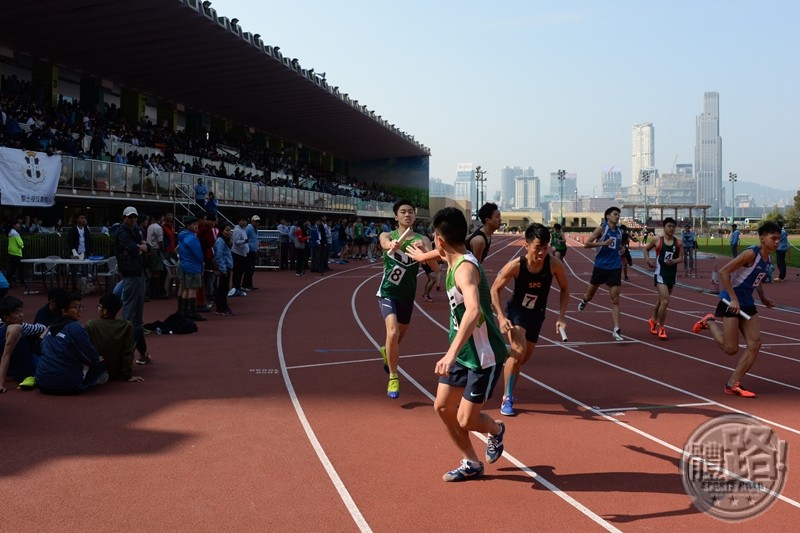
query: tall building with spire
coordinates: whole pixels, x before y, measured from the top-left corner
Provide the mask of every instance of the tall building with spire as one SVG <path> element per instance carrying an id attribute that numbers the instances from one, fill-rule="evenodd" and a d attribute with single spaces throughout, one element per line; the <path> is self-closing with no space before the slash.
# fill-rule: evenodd
<path id="1" fill-rule="evenodd" d="M 654 169 L 654 127 L 652 123 L 635 124 L 632 128 L 632 184 L 637 187 L 640 182 L 642 170 L 647 170 Z"/>
<path id="2" fill-rule="evenodd" d="M 696 119 L 696 139 L 694 168 L 697 186 L 697 203 L 703 205 L 711 205 L 711 214 L 719 214 L 722 208 L 722 142 L 719 126 L 719 92 L 705 92 L 703 102 L 703 112 Z"/>

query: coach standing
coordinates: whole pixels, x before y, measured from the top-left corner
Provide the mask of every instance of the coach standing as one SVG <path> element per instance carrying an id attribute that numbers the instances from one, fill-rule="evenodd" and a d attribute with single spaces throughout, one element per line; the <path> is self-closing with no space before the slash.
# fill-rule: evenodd
<path id="1" fill-rule="evenodd" d="M 137 350 L 141 354 L 136 363 L 145 364 L 150 363 L 150 357 L 148 353 L 143 331 L 143 311 L 145 295 L 145 256 L 150 248 L 145 239 L 137 222 L 138 218 L 138 211 L 130 205 L 123 210 L 123 222 L 120 226 L 116 235 L 116 253 L 119 271 L 122 277 L 123 287 L 122 299 L 123 305 L 123 319 L 131 321 Z"/>

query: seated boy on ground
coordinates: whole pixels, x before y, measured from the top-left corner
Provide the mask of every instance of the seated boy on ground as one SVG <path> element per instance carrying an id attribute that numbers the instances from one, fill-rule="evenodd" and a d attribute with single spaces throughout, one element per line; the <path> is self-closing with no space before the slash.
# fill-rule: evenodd
<path id="1" fill-rule="evenodd" d="M 54 320 L 42 342 L 42 352 L 36 372 L 36 382 L 40 391 L 46 394 L 68 395 L 81 393 L 96 385 L 105 384 L 108 380 L 107 366 L 93 345 L 86 330 L 80 322 L 81 312 L 84 306 L 81 302 L 82 296 L 78 293 L 66 296 L 60 303 L 61 316 Z"/>
<path id="2" fill-rule="evenodd" d="M 4 347 L 0 361 L 0 393 L 6 392 L 4 384 L 7 377 L 20 382 L 20 388 L 33 388 L 35 381 L 34 375 L 36 370 L 37 358 L 31 351 L 27 342 L 19 342 L 24 337 L 34 337 L 42 334 L 45 330 L 46 326 L 23 323 L 23 302 L 14 297 L 5 297 L 0 302 L 0 316 L 3 322 L 0 326 L 0 338 L 3 342 Z"/>
<path id="3" fill-rule="evenodd" d="M 131 375 L 134 357 L 134 349 L 133 328 L 130 321 L 116 318 L 122 306 L 120 298 L 112 293 L 107 293 L 100 298 L 98 308 L 98 319 L 90 320 L 87 325 L 88 334 L 97 351 L 106 362 L 110 379 L 117 380 L 125 380 L 131 382 L 139 382 L 144 381 L 144 377 Z"/>

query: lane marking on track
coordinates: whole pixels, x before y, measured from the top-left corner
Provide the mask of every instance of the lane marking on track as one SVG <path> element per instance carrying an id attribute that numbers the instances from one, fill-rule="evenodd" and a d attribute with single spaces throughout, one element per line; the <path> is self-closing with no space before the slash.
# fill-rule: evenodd
<path id="1" fill-rule="evenodd" d="M 710 406 L 714 404 L 707 402 L 699 402 L 695 403 L 690 403 L 666 405 L 650 405 L 631 407 L 610 408 L 600 409 L 596 406 L 591 407 L 598 412 L 605 413 L 636 411 L 649 411 L 663 409 L 686 408 L 693 407 Z"/>
<path id="2" fill-rule="evenodd" d="M 311 368 L 352 364 L 365 363 L 374 364 L 382 361 L 382 358 L 368 358 L 370 359 L 346 360 L 333 361 L 322 363 L 301 365 L 287 366 L 288 370 Z M 400 357 L 400 359 L 407 359 L 423 357 L 438 356 L 443 356 L 445 352 L 430 352 L 432 353 L 412 354 L 408 354 Z M 370 352 L 374 352 L 376 350 L 369 350 Z"/>
<path id="3" fill-rule="evenodd" d="M 282 331 L 284 322 L 289 309 L 294 302 L 307 290 L 323 281 L 331 279 L 337 275 L 335 273 L 329 276 L 321 278 L 300 289 L 286 304 L 280 315 L 277 331 L 277 348 L 281 371 L 291 401 L 300 422 L 312 447 L 355 523 L 362 533 L 372 533 L 371 529 L 340 477 L 315 434 L 308 419 L 305 414 L 291 381 L 285 359 Z"/>
<path id="4" fill-rule="evenodd" d="M 571 496 L 566 493 L 518 460 L 505 450 L 502 457 L 510 462 L 524 473 L 529 476 L 597 524 L 608 531 L 621 532 L 617 527 L 608 522 Z M 356 308 L 356 298 L 361 288 L 372 278 L 367 278 L 355 289 L 351 298 L 351 307 L 353 316 L 366 338 L 372 342 L 377 350 L 380 346 L 367 330 L 360 318 Z M 435 396 L 399 366 L 397 370 L 403 377 L 431 401 L 435 401 Z M 425 313 L 431 320 L 435 324 L 445 331 L 449 331 L 431 317 Z M 486 442 L 486 436 L 472 432 L 473 435 Z"/>

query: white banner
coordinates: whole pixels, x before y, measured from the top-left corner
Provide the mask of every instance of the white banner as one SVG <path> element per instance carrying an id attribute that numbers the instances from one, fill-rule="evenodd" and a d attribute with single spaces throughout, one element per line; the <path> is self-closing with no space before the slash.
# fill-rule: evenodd
<path id="1" fill-rule="evenodd" d="M 48 156 L 46 153 L 0 147 L 0 201 L 4 205 L 27 206 L 51 206 L 55 204 L 55 196 L 61 170 L 62 159 L 60 155 Z"/>

